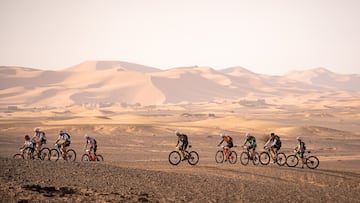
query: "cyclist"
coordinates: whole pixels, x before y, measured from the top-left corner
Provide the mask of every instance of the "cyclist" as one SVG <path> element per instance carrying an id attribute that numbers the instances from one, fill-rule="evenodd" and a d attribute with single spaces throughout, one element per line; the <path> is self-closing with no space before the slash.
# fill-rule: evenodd
<path id="1" fill-rule="evenodd" d="M 220 143 L 217 145 L 220 146 L 224 141 L 226 142 L 226 146 L 223 147 L 224 151 L 225 159 L 225 161 L 227 161 L 230 155 L 229 153 L 230 149 L 234 146 L 233 144 L 233 140 L 231 136 L 227 136 L 223 133 L 221 133 L 220 136 L 222 139 Z"/>
<path id="2" fill-rule="evenodd" d="M 55 143 L 55 145 L 56 147 L 61 146 L 61 149 L 63 153 L 62 153 L 64 158 L 66 159 L 66 147 L 70 146 L 70 135 L 64 131 L 62 130 L 59 131 L 59 136 Z M 61 141 L 61 142 L 59 145 L 58 142 Z"/>
<path id="3" fill-rule="evenodd" d="M 34 146 L 35 143 L 31 139 L 29 135 L 25 135 L 24 138 L 25 139 L 24 143 L 22 147 L 20 147 L 20 150 L 22 150 L 28 147 L 32 148 L 31 149 L 31 152 L 34 152 L 35 149 Z"/>
<path id="4" fill-rule="evenodd" d="M 86 140 L 85 151 L 88 145 L 89 143 L 90 145 L 90 151 L 94 151 L 93 152 L 96 157 L 97 145 L 97 141 L 93 138 L 88 135 L 90 134 L 85 134 L 85 136 L 84 136 Z"/>
<path id="5" fill-rule="evenodd" d="M 188 142 L 188 136 L 186 134 L 182 134 L 180 131 L 176 130 L 175 133 L 177 137 L 178 135 L 178 140 L 176 145 L 177 146 L 175 147 L 179 149 L 181 153 L 182 159 L 183 160 L 185 159 L 184 152 L 187 148 L 189 143 Z"/>
<path id="6" fill-rule="evenodd" d="M 246 138 L 244 144 L 242 145 L 246 146 L 247 141 L 249 144 L 249 145 L 248 149 L 251 150 L 251 154 L 252 156 L 250 157 L 251 161 L 256 153 L 257 155 L 256 149 L 257 145 L 256 142 L 256 138 L 249 133 L 251 132 L 247 132 L 245 135 Z"/>
<path id="7" fill-rule="evenodd" d="M 280 137 L 274 133 L 271 133 L 270 136 L 269 140 L 265 143 L 264 148 L 269 147 L 271 151 L 274 156 L 274 162 L 276 162 L 277 158 L 277 153 L 280 149 L 281 148 L 281 144 Z"/>
<path id="8" fill-rule="evenodd" d="M 306 149 L 305 144 L 302 140 L 301 136 L 297 136 L 297 138 L 296 138 L 298 143 L 296 144 L 298 144 L 296 148 L 295 149 L 299 155 L 301 160 L 302 166 L 302 168 L 304 168 L 305 160 L 304 156 L 305 150 Z"/>
<path id="9" fill-rule="evenodd" d="M 40 151 L 43 144 L 46 144 L 46 139 L 45 132 L 39 130 L 41 129 L 37 127 L 33 129 L 35 133 L 33 137 L 31 137 L 33 138 L 31 139 L 36 141 L 36 150 L 39 152 Z"/>

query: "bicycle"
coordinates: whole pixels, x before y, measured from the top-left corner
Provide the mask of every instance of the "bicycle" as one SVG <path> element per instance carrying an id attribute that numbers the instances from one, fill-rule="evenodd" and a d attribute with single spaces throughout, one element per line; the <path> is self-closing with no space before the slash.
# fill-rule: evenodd
<path id="1" fill-rule="evenodd" d="M 269 164 L 271 159 L 275 160 L 274 161 L 274 163 L 276 163 L 280 166 L 284 166 L 286 163 L 286 157 L 285 153 L 281 152 L 279 154 L 278 152 L 276 157 L 274 157 L 274 154 L 272 152 L 270 147 L 267 146 L 263 148 L 267 151 L 261 152 L 259 157 L 260 159 L 260 163 L 263 165 L 267 165 Z"/>
<path id="2" fill-rule="evenodd" d="M 39 152 L 37 151 L 35 147 L 26 147 L 26 148 L 21 150 L 20 149 L 21 153 L 16 153 L 18 154 L 13 155 L 13 158 L 17 158 L 18 159 L 23 158 L 21 159 L 26 159 L 30 160 L 31 159 L 35 159 L 46 160 L 50 153 L 50 149 L 46 147 L 41 149 Z"/>
<path id="3" fill-rule="evenodd" d="M 104 161 L 104 160 L 103 156 L 99 154 L 95 154 L 92 150 L 88 150 L 87 148 L 82 156 L 81 161 Z"/>
<path id="4" fill-rule="evenodd" d="M 312 155 L 307 157 L 305 156 L 305 152 L 304 154 L 305 164 L 308 168 L 313 169 L 317 168 L 319 165 L 319 159 L 315 156 Z M 295 149 L 294 152 L 295 154 L 287 156 L 286 162 L 287 166 L 291 167 L 295 167 L 297 166 L 299 162 L 299 157 L 298 159 L 299 153 L 299 151 Z M 307 151 L 308 154 L 312 153 L 310 152 L 312 151 Z"/>
<path id="5" fill-rule="evenodd" d="M 184 152 L 184 157 L 182 160 L 181 157 L 180 151 L 177 147 L 178 150 L 170 152 L 169 157 L 168 155 L 168 159 L 170 163 L 170 164 L 174 165 L 178 165 L 181 161 L 185 161 L 187 160 L 190 165 L 196 165 L 199 161 L 199 156 L 197 152 L 195 151 L 190 151 L 190 152 L 186 150 L 182 151 Z M 189 145 L 189 149 L 193 146 Z"/>
<path id="6" fill-rule="evenodd" d="M 225 150 L 227 150 L 228 154 L 227 161 L 228 159 L 229 163 L 234 164 L 237 162 L 237 153 L 234 151 L 228 148 L 226 148 L 226 149 L 222 146 L 220 150 L 217 151 L 215 155 L 215 159 L 216 163 L 223 163 L 225 159 Z"/>
<path id="7" fill-rule="evenodd" d="M 254 165 L 259 165 L 259 155 L 256 151 L 255 153 L 255 156 L 253 156 L 249 148 L 247 147 L 249 146 L 243 146 L 243 151 L 240 155 L 240 161 L 242 165 L 247 165 L 249 162 L 249 160 L 253 160 L 252 161 Z"/>
<path id="8" fill-rule="evenodd" d="M 59 160 L 60 154 L 62 158 L 67 161 L 75 161 L 76 159 L 76 152 L 72 149 L 67 149 L 65 155 L 63 152 L 61 148 L 61 144 L 55 144 L 55 147 L 58 147 L 50 150 L 50 154 L 49 159 L 51 161 L 55 161 L 55 162 Z"/>

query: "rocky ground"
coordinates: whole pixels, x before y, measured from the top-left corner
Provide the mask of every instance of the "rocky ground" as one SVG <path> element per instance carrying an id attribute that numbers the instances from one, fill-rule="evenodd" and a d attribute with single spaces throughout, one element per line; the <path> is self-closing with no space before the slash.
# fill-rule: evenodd
<path id="1" fill-rule="evenodd" d="M 8 158 L 0 158 L 0 202 L 258 202 L 262 201 L 275 202 L 358 202 L 360 198 L 360 172 L 357 168 L 339 169 L 330 163 L 332 167 L 320 168 L 314 170 L 308 169 L 281 167 L 273 165 L 263 166 L 243 166 L 238 163 L 234 165 L 227 164 L 217 164 L 213 162 L 201 162 L 196 166 L 191 166 L 184 162 L 177 166 L 172 166 L 164 160 L 164 162 L 88 163 L 76 162 L 70 163 L 62 161 L 56 162 L 33 160 L 19 160 Z"/>

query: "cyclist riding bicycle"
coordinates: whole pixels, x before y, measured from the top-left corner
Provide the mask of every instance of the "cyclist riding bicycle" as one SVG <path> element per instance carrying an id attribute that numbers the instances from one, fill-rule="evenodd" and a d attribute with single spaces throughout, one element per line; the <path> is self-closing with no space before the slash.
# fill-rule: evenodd
<path id="1" fill-rule="evenodd" d="M 32 148 L 31 149 L 31 152 L 34 152 L 35 149 L 34 144 L 35 144 L 33 140 L 32 141 L 29 135 L 25 135 L 24 138 L 25 139 L 24 143 L 22 147 L 20 147 L 20 150 L 22 150 L 28 147 Z"/>
<path id="2" fill-rule="evenodd" d="M 89 143 L 90 145 L 90 151 L 94 151 L 93 152 L 96 157 L 97 145 L 97 141 L 93 138 L 88 135 L 90 134 L 85 134 L 85 136 L 84 136 L 86 140 L 85 151 L 88 145 Z"/>
<path id="3" fill-rule="evenodd" d="M 56 148 L 57 147 L 60 145 L 61 145 L 61 149 L 63 153 L 63 157 L 66 157 L 66 147 L 70 146 L 70 135 L 64 131 L 62 130 L 59 131 L 59 136 L 55 143 Z M 58 143 L 61 141 L 61 142 L 59 145 Z"/>
<path id="4" fill-rule="evenodd" d="M 302 166 L 303 169 L 304 167 L 305 161 L 304 154 L 306 149 L 305 144 L 302 140 L 301 136 L 297 136 L 297 139 L 296 137 L 298 144 L 297 142 L 297 147 L 295 149 L 299 155 L 301 160 Z"/>
<path id="5" fill-rule="evenodd" d="M 45 132 L 41 131 L 40 132 L 40 128 L 36 127 L 34 130 L 35 133 L 33 137 L 32 136 L 32 140 L 35 140 L 36 142 L 36 150 L 39 152 L 40 151 L 43 144 L 46 144 L 46 139 Z"/>
<path id="6" fill-rule="evenodd" d="M 177 148 L 180 150 L 182 159 L 184 160 L 185 159 L 184 154 L 185 154 L 184 152 L 187 148 L 189 143 L 188 142 L 188 136 L 186 134 L 182 134 L 180 131 L 176 130 L 175 133 L 177 137 L 178 135 L 178 140 L 176 145 L 176 149 Z"/>
<path id="7" fill-rule="evenodd" d="M 251 132 L 247 132 L 245 135 L 246 138 L 244 144 L 242 145 L 246 146 L 246 143 L 249 143 L 248 149 L 251 150 L 252 157 L 251 155 L 250 159 L 252 159 L 256 153 L 256 149 L 257 145 L 256 142 L 256 138 L 249 133 Z"/>
<path id="8" fill-rule="evenodd" d="M 220 146 L 224 141 L 226 142 L 226 146 L 223 147 L 225 156 L 225 161 L 227 161 L 229 157 L 229 153 L 230 149 L 234 146 L 233 144 L 233 140 L 231 136 L 227 136 L 223 133 L 221 133 L 220 136 L 222 139 L 220 143 L 217 145 Z"/>
<path id="9" fill-rule="evenodd" d="M 274 133 L 271 133 L 270 136 L 269 140 L 265 143 L 264 148 L 269 147 L 271 151 L 274 156 L 274 162 L 276 161 L 277 157 L 277 153 L 280 149 L 281 148 L 281 144 L 280 137 Z"/>

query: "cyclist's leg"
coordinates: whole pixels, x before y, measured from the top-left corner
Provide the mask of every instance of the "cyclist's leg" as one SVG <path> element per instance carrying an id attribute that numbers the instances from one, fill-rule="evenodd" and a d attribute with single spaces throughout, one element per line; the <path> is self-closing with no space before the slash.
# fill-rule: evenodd
<path id="1" fill-rule="evenodd" d="M 229 148 L 226 146 L 224 146 L 224 153 L 225 161 L 227 161 L 229 157 Z"/>
<path id="2" fill-rule="evenodd" d="M 301 160 L 302 166 L 303 169 L 304 167 L 305 162 L 305 158 L 304 155 L 305 151 L 300 151 L 299 154 Z"/>

